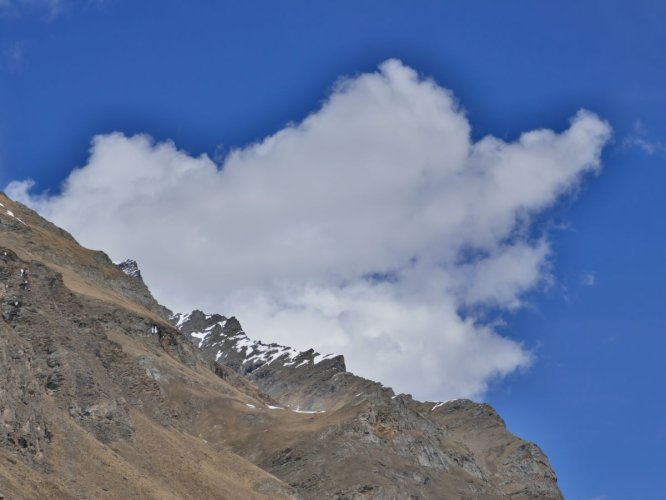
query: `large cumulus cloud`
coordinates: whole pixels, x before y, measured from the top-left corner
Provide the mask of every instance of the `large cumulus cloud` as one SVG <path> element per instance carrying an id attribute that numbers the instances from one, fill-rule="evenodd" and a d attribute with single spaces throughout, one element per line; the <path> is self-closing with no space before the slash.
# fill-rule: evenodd
<path id="1" fill-rule="evenodd" d="M 83 244 L 107 251 L 115 259 L 131 257 L 139 261 L 146 279 L 160 301 L 180 312 L 197 307 L 239 317 L 251 336 L 322 351 L 344 353 L 352 370 L 422 398 L 481 397 L 490 380 L 530 364 L 532 356 L 522 345 L 504 336 L 484 319 L 483 310 L 514 310 L 521 307 L 523 295 L 548 281 L 548 236 L 534 227 L 534 218 L 578 186 L 584 173 L 599 169 L 601 152 L 610 135 L 610 127 L 590 112 L 578 111 L 565 131 L 538 130 L 527 132 L 511 143 L 490 136 L 472 143 L 469 123 L 450 92 L 395 60 L 388 60 L 375 72 L 341 80 L 323 106 L 298 124 L 290 125 L 260 142 L 232 151 L 219 166 L 206 156 L 193 157 L 170 142 L 156 143 L 148 136 L 117 133 L 94 137 L 87 165 L 73 171 L 58 195 L 32 194 L 29 180 L 8 185 L 8 194 L 32 206 L 73 233 Z"/>

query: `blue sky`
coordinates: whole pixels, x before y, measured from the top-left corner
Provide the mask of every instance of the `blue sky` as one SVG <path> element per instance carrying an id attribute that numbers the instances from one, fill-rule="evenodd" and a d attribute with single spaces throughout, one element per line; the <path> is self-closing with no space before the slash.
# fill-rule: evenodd
<path id="1" fill-rule="evenodd" d="M 496 406 L 513 432 L 539 443 L 552 461 L 567 499 L 662 498 L 659 474 L 666 464 L 661 451 L 666 441 L 665 404 L 658 389 L 664 381 L 666 268 L 663 263 L 666 247 L 663 188 L 666 181 L 666 67 L 662 61 L 666 40 L 666 4 L 654 1 L 624 2 L 386 2 L 185 2 L 181 1 L 27 2 L 0 2 L 0 185 L 30 177 L 38 184 L 32 190 L 56 193 L 73 168 L 87 165 L 92 136 L 119 131 L 127 136 L 147 132 L 158 142 L 171 140 L 179 150 L 220 159 L 232 148 L 245 147 L 320 109 L 338 79 L 372 72 L 391 57 L 453 92 L 465 111 L 474 142 L 489 134 L 511 143 L 525 131 L 546 128 L 561 132 L 580 108 L 589 109 L 612 126 L 613 138 L 603 149 L 601 173 L 586 176 L 576 193 L 541 213 L 535 230 L 549 232 L 549 284 L 531 287 L 518 310 L 502 313 L 506 324 L 497 330 L 505 337 L 521 343 L 536 356 L 531 366 L 492 381 L 484 399 Z"/>

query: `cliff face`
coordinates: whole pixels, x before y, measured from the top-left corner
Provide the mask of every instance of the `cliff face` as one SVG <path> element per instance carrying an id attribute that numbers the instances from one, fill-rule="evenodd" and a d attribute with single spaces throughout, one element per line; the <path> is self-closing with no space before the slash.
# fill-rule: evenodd
<path id="1" fill-rule="evenodd" d="M 444 403 L 422 403 L 347 372 L 342 358 L 254 342 L 247 337 L 236 319 L 197 312 L 173 316 L 151 296 L 135 263 L 113 264 L 105 254 L 81 248 L 70 236 L 26 208 L 0 195 L 0 497 L 10 498 L 299 498 L 561 498 L 553 471 L 539 448 L 510 434 L 491 406 L 461 400 Z"/>

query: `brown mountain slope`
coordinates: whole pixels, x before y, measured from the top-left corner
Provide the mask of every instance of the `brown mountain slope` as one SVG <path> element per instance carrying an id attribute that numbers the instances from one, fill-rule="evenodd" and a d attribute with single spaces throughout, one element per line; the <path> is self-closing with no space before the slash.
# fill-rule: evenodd
<path id="1" fill-rule="evenodd" d="M 308 372 L 295 372 L 295 365 L 244 371 L 243 364 L 219 362 L 193 345 L 186 336 L 168 322 L 168 310 L 156 303 L 141 280 L 124 274 L 105 254 L 81 248 L 68 234 L 0 194 L 0 399 L 0 493 L 6 498 L 274 498 L 561 498 L 554 473 L 539 448 L 510 434 L 491 407 L 461 400 L 440 405 L 420 403 L 347 372 L 336 358 L 309 366 Z M 301 413 L 295 409 L 314 408 L 319 413 Z"/>
<path id="2" fill-rule="evenodd" d="M 249 435 L 233 440 L 235 450 L 313 497 L 318 491 L 367 492 L 380 498 L 405 495 L 434 498 L 444 493 L 453 497 L 488 498 L 559 498 L 555 476 L 545 456 L 537 446 L 520 439 L 508 432 L 503 421 L 490 406 L 461 400 L 439 403 L 414 401 L 409 395 L 395 395 L 391 389 L 346 371 L 343 356 L 322 356 L 312 351 L 299 352 L 288 347 L 249 340 L 237 319 L 195 311 L 187 315 L 175 315 L 171 321 L 213 360 L 218 360 L 244 376 L 280 403 L 283 409 L 275 412 L 310 411 L 307 430 L 303 426 L 295 433 L 281 422 L 272 422 L 271 446 L 258 449 Z M 345 478 L 347 488 L 342 487 L 341 478 Z M 325 450 L 318 449 L 324 442 Z M 283 450 L 276 455 L 274 449 Z"/>
<path id="3" fill-rule="evenodd" d="M 0 196 L 0 262 L 0 299 L 3 317 L 0 326 L 0 448 L 0 493 L 9 498 L 119 498 L 133 495 L 142 498 L 275 498 L 292 496 L 292 489 L 244 459 L 197 436 L 189 425 L 196 405 L 219 398 L 225 406 L 244 406 L 244 401 L 258 401 L 243 381 L 238 381 L 243 392 L 213 373 L 210 365 L 161 318 L 159 308 L 146 297 L 140 300 L 123 290 L 124 275 L 102 254 L 83 249 L 67 236 L 23 208 Z M 9 207 L 23 222 L 5 213 Z M 155 325 L 160 334 L 150 334 Z"/>

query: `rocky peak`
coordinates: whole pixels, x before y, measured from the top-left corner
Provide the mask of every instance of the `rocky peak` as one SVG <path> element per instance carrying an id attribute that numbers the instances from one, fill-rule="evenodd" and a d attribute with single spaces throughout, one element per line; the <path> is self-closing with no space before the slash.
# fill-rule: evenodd
<path id="1" fill-rule="evenodd" d="M 131 259 L 126 260 L 116 264 L 125 274 L 131 277 L 139 279 L 143 281 L 140 270 L 138 266 L 137 262 Z"/>
<path id="2" fill-rule="evenodd" d="M 219 314 L 206 314 L 196 309 L 193 313 L 173 315 L 171 322 L 212 360 L 221 363 L 258 384 L 261 389 L 271 396 L 280 399 L 286 406 L 306 410 L 321 410 L 326 406 L 322 400 L 312 401 L 313 385 L 329 380 L 333 375 L 347 372 L 343 356 L 336 356 L 332 354 L 319 354 L 312 349 L 301 351 L 275 343 L 267 343 L 250 339 L 243 330 L 239 321 L 234 317 L 228 318 Z M 293 393 L 291 398 L 285 398 L 285 393 L 294 391 L 308 393 L 309 397 L 296 397 Z"/>

